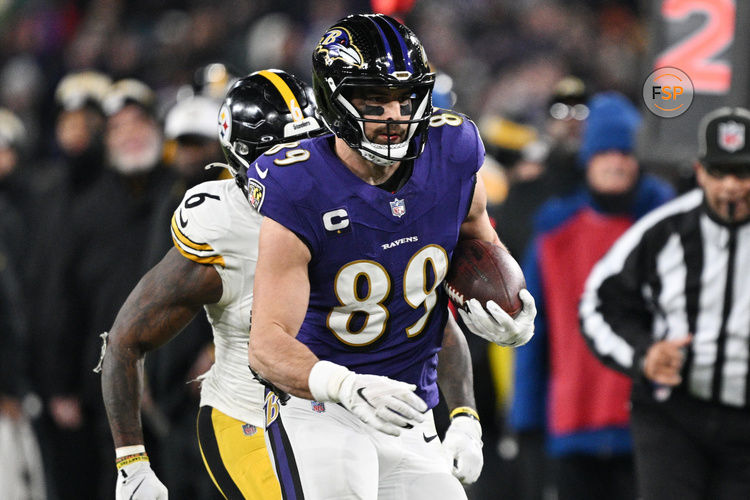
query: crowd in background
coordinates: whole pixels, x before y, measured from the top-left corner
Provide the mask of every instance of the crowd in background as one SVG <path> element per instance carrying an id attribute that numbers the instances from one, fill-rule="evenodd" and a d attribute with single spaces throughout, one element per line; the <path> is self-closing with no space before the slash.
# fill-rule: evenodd
<path id="1" fill-rule="evenodd" d="M 0 412 L 29 415 L 41 447 L 47 498 L 109 498 L 114 480 L 113 449 L 102 406 L 98 376 L 91 372 L 99 356 L 100 334 L 111 325 L 120 306 L 138 280 L 169 248 L 169 217 L 187 187 L 222 174 L 220 169 L 204 171 L 201 166 L 221 159 L 211 116 L 232 77 L 275 66 L 309 80 L 312 48 L 323 29 L 348 13 L 373 10 L 367 0 L 265 1 L 90 0 L 60 2 L 33 0 L 0 4 L 0 186 Z M 434 103 L 468 114 L 480 127 L 489 155 L 484 175 L 498 232 L 518 260 L 523 261 L 534 237 L 533 214 L 551 197 L 572 195 L 587 182 L 579 151 L 590 98 L 601 91 L 619 91 L 617 99 L 639 99 L 646 27 L 635 1 L 469 0 L 420 0 L 391 2 L 420 38 L 437 73 Z M 198 398 L 194 379 L 211 364 L 210 329 L 201 314 L 191 330 L 147 360 L 149 384 L 143 418 L 152 459 L 174 498 L 211 498 L 214 494 L 193 437 Z M 469 489 L 470 498 L 547 498 L 556 491 L 556 462 L 544 451 L 544 424 L 508 427 L 505 416 L 512 403 L 512 353 L 471 337 L 477 401 L 484 429 L 485 467 L 481 480 Z M 594 138 L 594 154 L 604 151 Z"/>
<path id="2" fill-rule="evenodd" d="M 96 68 L 115 79 L 138 77 L 158 92 L 163 108 L 171 103 L 178 88 L 191 79 L 196 68 L 220 60 L 240 75 L 255 68 L 278 67 L 302 76 L 311 74 L 310 51 L 323 27 L 349 13 L 371 10 L 368 0 L 270 1 L 236 2 L 232 1 L 128 0 L 54 1 L 32 0 L 3 2 L 0 7 L 0 104 L 19 115 L 27 128 L 34 156 L 54 153 L 51 129 L 54 117 L 53 94 L 57 82 L 68 72 Z M 639 72 L 645 45 L 643 18 L 638 17 L 635 0 L 556 2 L 551 0 L 497 1 L 479 0 L 382 2 L 412 8 L 403 17 L 420 37 L 434 66 L 451 77 L 460 110 L 477 119 L 482 115 L 497 113 L 540 126 L 546 117 L 546 101 L 556 81 L 570 72 L 583 78 L 595 88 L 619 90 L 632 97 L 639 95 L 641 82 L 631 76 Z"/>

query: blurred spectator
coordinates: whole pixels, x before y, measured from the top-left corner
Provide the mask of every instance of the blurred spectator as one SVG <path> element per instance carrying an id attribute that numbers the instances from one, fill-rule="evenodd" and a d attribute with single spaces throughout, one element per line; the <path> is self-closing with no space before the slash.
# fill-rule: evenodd
<path id="1" fill-rule="evenodd" d="M 19 282 L 17 288 L 18 296 L 13 300 L 24 323 L 31 313 L 28 293 L 33 292 L 27 277 L 33 268 L 31 256 L 34 251 L 33 231 L 36 220 L 36 199 L 34 195 L 34 179 L 28 168 L 28 138 L 26 129 L 17 115 L 6 109 L 0 107 L 0 201 L 3 207 L 5 234 L 5 255 L 10 256 L 6 263 Z M 24 334 L 25 342 L 29 341 Z"/>
<path id="2" fill-rule="evenodd" d="M 37 411 L 28 404 L 35 398 L 29 394 L 30 387 L 27 372 L 29 352 L 28 348 L 25 307 L 23 303 L 22 284 L 19 262 L 23 259 L 23 226 L 21 216 L 0 196 L 0 490 L 5 498 L 45 499 L 44 469 L 37 439 L 31 425 L 31 419 Z"/>
<path id="3" fill-rule="evenodd" d="M 144 251 L 150 234 L 154 210 L 168 194 L 174 182 L 172 174 L 161 164 L 162 134 L 154 115 L 155 104 L 153 90 L 137 80 L 129 79 L 113 83 L 103 101 L 103 108 L 107 116 L 104 144 L 107 168 L 88 190 L 74 200 L 64 236 L 56 251 L 58 267 L 52 274 L 61 277 L 60 289 L 48 306 L 57 312 L 54 323 L 46 327 L 51 333 L 47 347 L 52 354 L 49 370 L 50 413 L 60 433 L 70 436 L 70 446 L 57 446 L 55 465 L 57 492 L 60 498 L 103 498 L 109 495 L 116 470 L 112 466 L 111 443 L 102 403 L 98 377 L 92 371 L 100 351 L 99 334 L 109 326 L 118 309 L 147 267 Z M 144 407 L 144 417 L 153 433 L 160 431 L 158 419 Z"/>
<path id="4" fill-rule="evenodd" d="M 170 141 L 174 141 L 174 155 L 170 166 L 174 169 L 182 181 L 186 183 L 186 189 L 204 181 L 216 179 L 218 175 L 217 171 L 205 170 L 205 166 L 222 158 L 221 150 L 217 140 L 218 122 L 218 114 L 221 101 L 204 96 L 198 95 L 179 100 L 167 114 L 164 127 L 165 137 Z"/>
<path id="5" fill-rule="evenodd" d="M 55 103 L 58 110 L 55 129 L 56 144 L 60 154 L 59 158 L 61 173 L 66 179 L 62 188 L 70 191 L 73 196 L 81 193 L 87 186 L 95 181 L 103 168 L 103 158 L 102 135 L 105 123 L 105 119 L 102 108 L 102 100 L 109 89 L 111 82 L 109 77 L 101 73 L 89 70 L 65 75 L 58 84 L 55 93 Z"/>
<path id="6" fill-rule="evenodd" d="M 570 194 L 578 187 L 583 179 L 583 170 L 577 165 L 577 157 L 583 120 L 588 116 L 587 94 L 584 83 L 578 78 L 566 77 L 559 81 L 549 102 L 549 115 L 543 131 L 539 133 L 529 127 L 507 126 L 498 130 L 490 128 L 485 136 L 490 143 L 506 145 L 500 157 L 507 169 L 510 186 L 505 202 L 490 212 L 497 221 L 499 236 L 517 260 L 522 261 L 533 230 L 532 216 L 545 201 L 552 197 Z M 525 134 L 518 130 L 526 130 Z"/>
<path id="7" fill-rule="evenodd" d="M 432 98 L 434 107 L 446 109 L 452 109 L 456 102 L 457 98 L 454 87 L 453 79 L 448 74 L 438 71 L 436 71 L 435 81 Z"/>
<path id="8" fill-rule="evenodd" d="M 730 500 L 750 497 L 750 374 L 748 370 L 750 283 L 747 279 L 750 262 L 750 154 L 750 110 L 724 107 L 705 115 L 699 127 L 699 157 L 694 166 L 699 186 L 649 215 L 623 235 L 592 270 L 580 307 L 582 327 L 591 350 L 607 365 L 632 378 L 632 427 L 641 499 L 650 500 L 669 498 Z"/>
<path id="9" fill-rule="evenodd" d="M 22 166 L 25 152 L 28 145 L 28 139 L 25 127 L 17 115 L 7 109 L 0 108 L 0 190 L 15 206 L 21 206 L 28 201 L 25 198 L 27 194 L 23 178 L 24 174 Z"/>
<path id="10" fill-rule="evenodd" d="M 479 122 L 479 128 L 486 146 L 487 152 L 504 167 L 509 170 L 521 159 L 523 148 L 539 138 L 538 132 L 534 127 L 493 115 L 484 115 Z"/>
<path id="11" fill-rule="evenodd" d="M 526 346 L 517 349 L 514 398 L 510 423 L 518 433 L 546 431 L 548 453 L 555 458 L 557 470 L 556 485 L 559 499 L 632 499 L 636 498 L 629 428 L 628 398 L 630 383 L 626 377 L 603 366 L 588 350 L 579 331 L 577 306 L 588 272 L 616 238 L 640 217 L 672 196 L 673 190 L 668 184 L 642 172 L 633 154 L 634 136 L 641 117 L 631 103 L 620 94 L 611 92 L 597 95 L 592 99 L 580 154 L 581 164 L 586 166 L 586 184 L 580 190 L 564 198 L 551 200 L 541 207 L 535 219 L 535 237 L 523 265 L 528 288 L 537 300 L 536 334 Z M 537 478 L 538 469 L 525 472 Z"/>
<path id="12" fill-rule="evenodd" d="M 543 191 L 540 179 L 544 171 L 544 165 L 548 147 L 540 138 L 535 128 L 505 119 L 491 117 L 483 119 L 480 123 L 480 130 L 484 138 L 488 153 L 502 164 L 508 182 L 507 195 L 498 203 L 491 203 L 488 199 L 488 212 L 496 221 L 498 234 L 512 255 L 519 260 L 531 233 L 530 215 L 540 203 L 540 198 L 546 198 L 547 193 Z"/>
<path id="13" fill-rule="evenodd" d="M 29 389 L 26 369 L 27 345 L 27 313 L 23 290 L 23 274 L 21 265 L 24 261 L 24 233 L 26 229 L 25 219 L 13 190 L 19 162 L 18 147 L 24 135 L 24 129 L 19 119 L 8 110 L 0 109 L 0 415 L 16 419 L 21 417 L 21 397 Z"/>
<path id="14" fill-rule="evenodd" d="M 563 185 L 559 188 L 559 192 L 565 192 L 575 188 L 582 179 L 582 171 L 577 166 L 577 157 L 582 135 L 583 125 L 589 114 L 587 102 L 589 98 L 589 92 L 584 82 L 579 78 L 572 76 L 565 76 L 555 86 L 548 105 L 548 117 L 545 123 L 545 132 L 552 146 L 549 161 L 551 170 L 557 172 L 555 176 Z"/>
<path id="15" fill-rule="evenodd" d="M 29 137 L 29 143 L 34 143 L 39 139 L 40 125 L 37 113 L 45 83 L 44 79 L 43 70 L 39 63 L 31 56 L 25 54 L 13 57 L 4 64 L 0 73 L 0 103 L 22 118 Z"/>
<path id="16" fill-rule="evenodd" d="M 83 71 L 63 76 L 55 91 L 55 155 L 42 165 L 36 167 L 32 187 L 33 212 L 25 238 L 32 243 L 26 257 L 29 263 L 25 280 L 29 285 L 26 295 L 30 305 L 29 326 L 31 350 L 39 362 L 33 364 L 30 373 L 35 388 L 45 400 L 49 401 L 50 389 L 57 374 L 45 368 L 54 364 L 57 353 L 47 347 L 55 333 L 61 313 L 53 307 L 34 307 L 38 304 L 56 304 L 61 291 L 60 261 L 49 256 L 60 255 L 60 243 L 65 240 L 73 204 L 98 178 L 103 169 L 103 150 L 102 141 L 105 119 L 100 102 L 110 86 L 110 77 L 94 71 Z M 42 449 L 47 468 L 49 493 L 50 498 L 57 499 L 57 483 L 64 485 L 69 465 L 65 456 L 57 455 L 57 450 L 75 446 L 78 435 L 68 429 L 61 429 L 52 417 L 48 404 L 38 424 L 40 436 L 46 444 Z"/>
<path id="17" fill-rule="evenodd" d="M 30 261 L 28 282 L 34 284 L 29 301 L 45 303 L 57 292 L 54 288 L 57 278 L 52 271 L 55 263 L 49 257 L 56 254 L 59 244 L 63 239 L 73 202 L 79 197 L 97 180 L 104 169 L 103 138 L 105 119 L 102 107 L 102 99 L 109 89 L 111 81 L 106 75 L 93 71 L 83 71 L 65 75 L 58 84 L 55 91 L 55 154 L 41 166 L 36 166 L 33 185 L 34 210 L 31 226 L 32 249 L 28 256 Z M 56 312 L 45 308 L 30 316 L 34 345 L 40 346 L 46 342 L 39 334 L 45 321 L 53 325 Z"/>
<path id="18" fill-rule="evenodd" d="M 151 235 L 146 253 L 146 260 L 151 265 L 155 265 L 172 246 L 169 229 L 170 220 L 175 208 L 182 198 L 186 190 L 202 182 L 228 177 L 228 173 L 217 162 L 224 158 L 217 139 L 218 127 L 218 113 L 222 101 L 200 94 L 179 99 L 167 113 L 164 126 L 164 135 L 167 140 L 165 148 L 168 168 L 172 170 L 176 176 L 176 182 L 167 196 L 160 202 L 155 210 Z M 212 168 L 205 168 L 213 163 Z"/>
<path id="19" fill-rule="evenodd" d="M 221 101 L 232 84 L 237 81 L 237 77 L 224 63 L 214 62 L 200 68 L 194 73 L 193 84 L 194 93 L 203 96 Z"/>
<path id="20" fill-rule="evenodd" d="M 21 414 L 21 397 L 26 389 L 28 381 L 25 376 L 26 344 L 26 319 L 25 308 L 22 304 L 21 283 L 18 263 L 23 257 L 20 244 L 23 240 L 23 226 L 21 217 L 0 194 L 0 414 L 12 418 L 19 418 Z"/>
<path id="21" fill-rule="evenodd" d="M 31 311 L 24 294 L 24 278 L 28 244 L 26 237 L 28 217 L 23 211 L 25 204 L 18 194 L 26 194 L 26 190 L 19 191 L 18 177 L 25 131 L 19 119 L 8 110 L 0 109 L 0 451 L 0 491 L 9 498 L 44 499 L 44 472 L 36 437 L 30 425 L 38 410 L 29 404 L 38 400 L 32 392 L 33 388 L 29 375 L 30 349 L 28 335 L 28 315 Z"/>
<path id="22" fill-rule="evenodd" d="M 264 67 L 272 67 L 295 68 L 295 60 L 300 51 L 299 30 L 295 29 L 295 24 L 291 16 L 283 13 L 270 13 L 257 20 L 249 30 L 246 43 L 247 51 L 246 66 L 251 68 Z M 272 32 L 274 36 L 267 35 Z"/>

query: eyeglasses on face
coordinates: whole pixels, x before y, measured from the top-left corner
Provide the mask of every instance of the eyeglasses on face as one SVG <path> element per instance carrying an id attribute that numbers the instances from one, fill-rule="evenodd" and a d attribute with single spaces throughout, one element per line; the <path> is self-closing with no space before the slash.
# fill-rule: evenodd
<path id="1" fill-rule="evenodd" d="M 557 120 L 572 120 L 583 121 L 589 116 L 589 108 L 584 104 L 569 105 L 561 102 L 557 102 L 552 104 L 549 110 L 550 116 Z"/>

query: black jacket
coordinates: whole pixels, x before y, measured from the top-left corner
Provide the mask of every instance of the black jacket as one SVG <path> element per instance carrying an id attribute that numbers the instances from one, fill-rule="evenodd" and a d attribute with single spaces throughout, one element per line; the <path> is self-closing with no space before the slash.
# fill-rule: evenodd
<path id="1" fill-rule="evenodd" d="M 19 396 L 29 389 L 27 373 L 27 333 L 26 306 L 23 301 L 21 274 L 21 264 L 23 260 L 23 251 L 22 246 L 24 230 L 22 217 L 4 197 L 0 196 L 0 394 L 5 395 Z"/>
<path id="2" fill-rule="evenodd" d="M 55 313 L 48 321 L 50 360 L 47 379 L 52 394 L 77 394 L 87 403 L 101 407 L 101 394 L 99 376 L 91 372 L 98 360 L 101 342 L 99 334 L 109 328 L 124 301 L 147 269 L 148 240 L 156 207 L 168 194 L 174 181 L 172 173 L 161 166 L 140 178 L 126 178 L 112 171 L 104 172 L 85 194 L 74 201 L 55 257 L 60 265 L 51 274 L 57 279 L 50 305 Z"/>

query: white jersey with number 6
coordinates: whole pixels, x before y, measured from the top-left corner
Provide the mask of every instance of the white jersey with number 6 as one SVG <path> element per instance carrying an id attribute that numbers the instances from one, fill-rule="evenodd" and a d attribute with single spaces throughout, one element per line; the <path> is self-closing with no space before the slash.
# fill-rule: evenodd
<path id="1" fill-rule="evenodd" d="M 223 289 L 221 298 L 217 303 L 205 306 L 213 331 L 215 350 L 215 365 L 202 377 L 201 406 L 207 405 L 215 408 L 229 416 L 262 428 L 264 424 L 263 403 L 263 388 L 253 377 L 248 367 L 247 350 L 250 326 L 253 286 L 257 255 L 258 235 L 262 218 L 251 207 L 234 179 L 202 183 L 188 190 L 172 218 L 171 227 L 173 241 L 177 249 L 187 258 L 199 263 L 213 265 L 221 278 Z"/>

